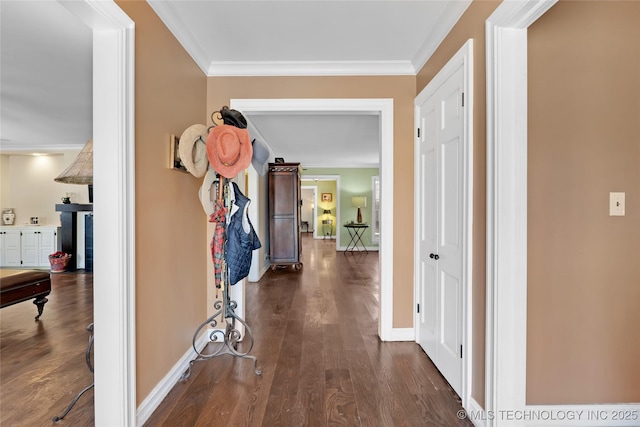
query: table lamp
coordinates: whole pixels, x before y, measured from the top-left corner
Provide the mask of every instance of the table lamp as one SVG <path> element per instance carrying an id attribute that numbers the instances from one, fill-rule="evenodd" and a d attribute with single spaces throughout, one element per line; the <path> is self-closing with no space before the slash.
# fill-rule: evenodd
<path id="1" fill-rule="evenodd" d="M 357 207 L 357 223 L 362 223 L 362 219 L 361 208 L 367 206 L 367 198 L 364 196 L 353 196 L 351 200 L 352 201 L 352 205 L 353 207 Z"/>

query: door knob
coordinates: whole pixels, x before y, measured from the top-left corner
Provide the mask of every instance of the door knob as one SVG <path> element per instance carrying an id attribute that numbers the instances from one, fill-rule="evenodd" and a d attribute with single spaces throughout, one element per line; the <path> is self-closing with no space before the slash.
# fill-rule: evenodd
<path id="1" fill-rule="evenodd" d="M 431 253 L 429 256 L 431 258 L 437 260 L 439 259 L 439 255 Z"/>

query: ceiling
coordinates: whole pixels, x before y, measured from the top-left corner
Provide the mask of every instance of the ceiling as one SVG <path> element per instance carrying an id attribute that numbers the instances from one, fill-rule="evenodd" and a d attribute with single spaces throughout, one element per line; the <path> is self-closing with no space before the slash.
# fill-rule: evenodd
<path id="1" fill-rule="evenodd" d="M 332 0 L 231 0 L 147 0 L 150 5 L 207 76 L 302 75 L 414 75 L 421 68 L 468 6 L 471 1 L 425 0 L 400 1 Z M 0 43 L 2 58 L 0 65 L 0 149 L 4 152 L 60 151 L 83 146 L 92 134 L 91 31 L 57 1 L 25 1 L 1 0 L 0 5 Z M 245 114 L 252 129 L 270 146 L 275 156 L 302 163 L 306 167 L 377 167 L 379 162 L 379 116 L 369 113 L 285 112 L 253 112 Z"/>

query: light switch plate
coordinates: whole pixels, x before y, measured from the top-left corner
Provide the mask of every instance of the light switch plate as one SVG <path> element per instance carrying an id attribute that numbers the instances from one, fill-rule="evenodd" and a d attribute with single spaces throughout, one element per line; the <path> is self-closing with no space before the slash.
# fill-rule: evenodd
<path id="1" fill-rule="evenodd" d="M 610 201 L 609 216 L 625 216 L 625 192 L 610 192 Z"/>

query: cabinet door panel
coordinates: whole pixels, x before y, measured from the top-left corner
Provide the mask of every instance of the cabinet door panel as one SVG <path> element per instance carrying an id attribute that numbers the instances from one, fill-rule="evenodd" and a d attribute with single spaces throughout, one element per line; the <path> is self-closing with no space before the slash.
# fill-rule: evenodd
<path id="1" fill-rule="evenodd" d="M 20 242 L 21 238 L 19 230 L 9 230 L 3 232 L 1 245 L 2 255 L 1 259 L 2 266 L 16 267 L 20 266 L 21 256 L 21 246 Z"/>
<path id="2" fill-rule="evenodd" d="M 284 262 L 297 262 L 297 248 L 295 244 L 295 223 L 293 218 L 274 218 L 272 223 L 274 239 L 272 241 L 272 259 Z"/>
<path id="3" fill-rule="evenodd" d="M 39 236 L 36 231 L 26 230 L 22 232 L 21 246 L 22 262 L 22 266 L 37 266 L 39 257 Z"/>
<path id="4" fill-rule="evenodd" d="M 273 187 L 275 190 L 273 193 L 273 215 L 276 217 L 281 215 L 290 216 L 295 215 L 296 199 L 296 195 L 295 176 L 289 173 L 290 174 L 273 173 Z"/>

